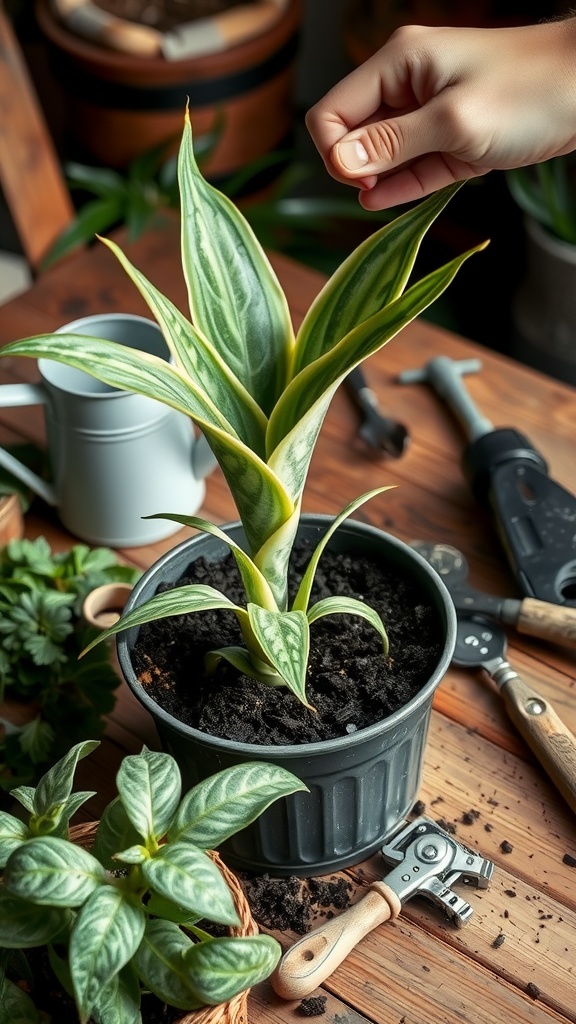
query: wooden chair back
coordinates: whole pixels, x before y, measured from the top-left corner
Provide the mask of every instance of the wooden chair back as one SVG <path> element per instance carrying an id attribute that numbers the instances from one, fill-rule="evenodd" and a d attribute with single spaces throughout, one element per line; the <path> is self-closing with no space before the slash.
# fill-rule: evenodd
<path id="1" fill-rule="evenodd" d="M 57 154 L 33 85 L 21 48 L 3 4 L 0 0 L 0 186 L 26 258 L 33 274 L 37 273 L 43 259 L 55 241 L 74 216 L 74 209 Z"/>

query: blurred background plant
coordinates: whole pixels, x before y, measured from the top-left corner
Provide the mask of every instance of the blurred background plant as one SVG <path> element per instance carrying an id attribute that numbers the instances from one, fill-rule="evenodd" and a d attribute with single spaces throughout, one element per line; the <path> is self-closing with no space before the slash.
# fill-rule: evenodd
<path id="1" fill-rule="evenodd" d="M 53 553 L 44 536 L 32 540 L 12 540 L 0 550 L 0 806 L 7 804 L 9 791 L 16 786 L 33 784 L 53 761 L 61 756 L 75 742 L 102 734 L 102 716 L 113 709 L 119 678 L 111 659 L 111 649 L 104 644 L 79 661 L 79 653 L 99 631 L 82 620 L 82 607 L 85 597 L 94 588 L 109 582 L 134 583 L 140 574 L 138 570 L 119 564 L 113 550 L 76 545 L 64 553 Z"/>
<path id="2" fill-rule="evenodd" d="M 524 213 L 530 216 L 544 227 L 557 238 L 570 244 L 576 244 L 576 155 L 572 153 L 551 159 L 529 167 L 519 168 L 506 172 L 506 178 L 512 197 Z"/>

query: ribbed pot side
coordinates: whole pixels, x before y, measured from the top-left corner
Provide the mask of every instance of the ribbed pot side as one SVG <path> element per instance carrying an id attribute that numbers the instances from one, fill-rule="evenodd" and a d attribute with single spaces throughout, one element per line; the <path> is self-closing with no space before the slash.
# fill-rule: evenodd
<path id="1" fill-rule="evenodd" d="M 228 766 L 247 761 L 266 761 L 281 765 L 304 781 L 310 791 L 277 800 L 258 820 L 224 844 L 220 852 L 231 866 L 247 872 L 305 876 L 326 874 L 359 863 L 378 849 L 391 829 L 411 810 L 418 793 L 433 696 L 450 663 L 455 645 L 456 619 L 452 600 L 439 576 L 420 555 L 403 542 L 371 526 L 347 520 L 330 540 L 330 550 L 377 559 L 411 575 L 426 601 L 436 610 L 443 636 L 440 658 L 430 678 L 412 700 L 387 718 L 353 734 L 322 742 L 278 746 L 237 743 L 207 734 L 179 722 L 152 700 L 134 674 L 130 656 L 139 630 L 133 629 L 119 634 L 117 647 L 120 666 L 129 688 L 152 715 L 163 746 L 178 760 L 187 787 Z M 217 561 L 229 551 L 225 545 L 206 534 L 184 542 L 157 561 L 139 581 L 126 606 L 127 612 L 152 596 L 161 582 L 176 582 L 196 556 Z M 316 543 L 332 520 L 326 516 L 303 515 L 299 536 Z M 238 544 L 244 542 L 240 524 L 231 524 L 224 528 Z"/>

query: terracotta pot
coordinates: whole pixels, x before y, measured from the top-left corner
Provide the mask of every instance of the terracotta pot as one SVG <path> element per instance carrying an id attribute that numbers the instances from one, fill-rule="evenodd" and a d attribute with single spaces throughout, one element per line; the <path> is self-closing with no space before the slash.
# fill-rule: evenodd
<path id="1" fill-rule="evenodd" d="M 22 539 L 24 532 L 24 523 L 21 503 L 19 497 L 14 494 L 0 496 L 0 546 L 3 546 L 12 540 L 18 539 Z"/>
<path id="2" fill-rule="evenodd" d="M 247 1024 L 248 1019 L 247 1006 L 249 990 L 245 990 L 226 1003 L 183 1014 L 178 1020 L 176 1024 Z M 239 926 L 229 929 L 232 936 L 242 936 L 257 935 L 260 931 L 252 916 L 248 902 L 238 879 L 226 866 L 215 851 L 209 851 L 209 855 L 222 874 L 231 893 L 240 922 Z M 87 849 L 91 848 L 99 822 L 91 822 L 72 826 L 70 830 L 70 837 L 73 842 Z"/>
<path id="3" fill-rule="evenodd" d="M 453 603 L 440 577 L 419 554 L 399 540 L 365 524 L 349 520 L 341 525 L 329 542 L 329 548 L 346 554 L 373 558 L 407 576 L 437 616 L 440 654 L 427 681 L 409 702 L 385 719 L 348 735 L 324 741 L 274 746 L 235 742 L 210 735 L 180 722 L 155 702 L 137 678 L 130 656 L 139 632 L 134 628 L 118 634 L 117 645 L 120 668 L 133 694 L 152 715 L 163 747 L 177 759 L 187 787 L 226 767 L 246 761 L 262 761 L 280 764 L 307 784 L 310 793 L 298 792 L 275 802 L 257 820 L 222 845 L 221 852 L 228 862 L 241 870 L 260 874 L 308 876 L 326 874 L 363 861 L 381 846 L 386 835 L 411 810 L 419 791 L 426 738 L 434 693 L 450 663 L 456 639 L 456 618 Z M 219 562 L 229 549 L 209 535 L 198 535 L 169 551 L 142 576 L 125 605 L 129 612 L 151 597 L 161 583 L 176 583 L 196 556 Z M 304 514 L 298 535 L 316 544 L 332 519 L 324 516 Z M 244 532 L 238 523 L 222 528 L 241 545 L 245 544 Z"/>
<path id="4" fill-rule="evenodd" d="M 293 123 L 293 86 L 298 35 L 302 14 L 302 0 L 291 0 L 277 22 L 263 33 L 229 49 L 189 59 L 170 61 L 159 56 L 143 57 L 115 52 L 72 33 L 52 13 L 50 0 L 37 0 L 37 22 L 49 45 L 56 78 L 63 84 L 69 106 L 67 127 L 87 158 L 92 158 L 107 167 L 123 168 L 140 153 L 174 136 L 176 149 L 182 130 L 185 105 L 189 98 L 192 125 L 197 137 L 212 129 L 219 112 L 224 116 L 223 133 L 216 150 L 202 169 L 212 180 L 226 176 L 289 141 Z"/>

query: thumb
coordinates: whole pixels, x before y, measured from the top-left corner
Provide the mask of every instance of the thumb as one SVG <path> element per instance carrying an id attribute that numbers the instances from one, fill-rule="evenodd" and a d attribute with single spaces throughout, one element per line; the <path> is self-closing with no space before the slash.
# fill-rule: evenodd
<path id="1" fill-rule="evenodd" d="M 340 176 L 355 180 L 386 172 L 428 153 L 445 151 L 448 140 L 441 126 L 442 122 L 430 116 L 430 112 L 420 108 L 412 112 L 369 124 L 354 130 L 343 137 L 333 146 L 330 156 L 334 167 Z"/>

